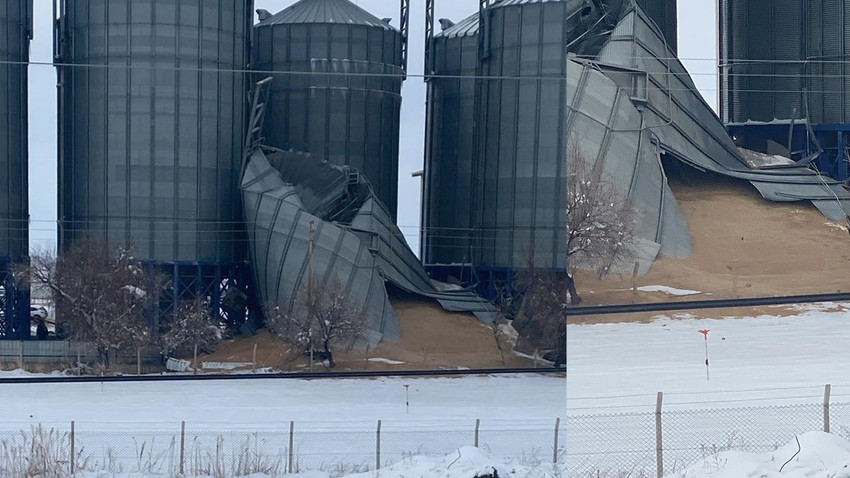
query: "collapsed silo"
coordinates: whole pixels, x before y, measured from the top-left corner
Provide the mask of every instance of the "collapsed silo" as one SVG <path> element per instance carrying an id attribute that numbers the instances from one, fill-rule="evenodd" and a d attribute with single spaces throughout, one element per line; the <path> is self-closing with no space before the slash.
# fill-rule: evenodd
<path id="1" fill-rule="evenodd" d="M 11 273 L 11 264 L 25 260 L 28 255 L 28 137 L 27 92 L 29 47 L 32 36 L 32 0 L 7 0 L 0 3 L 0 23 L 3 33 L 0 37 L 0 338 L 11 339 L 22 339 L 30 336 L 28 295 L 16 289 Z"/>
<path id="2" fill-rule="evenodd" d="M 637 5 L 644 11 L 660 30 L 664 37 L 668 45 L 673 52 L 677 52 L 677 7 L 676 0 L 636 0 Z"/>
<path id="3" fill-rule="evenodd" d="M 247 83 L 245 71 L 249 63 L 253 0 L 61 0 L 56 59 L 59 64 L 60 166 L 60 247 L 88 238 L 108 240 L 111 246 L 131 242 L 139 259 L 174 271 L 175 295 L 184 279 L 201 292 L 203 281 L 216 290 L 232 265 L 244 260 L 244 249 L 238 240 L 241 211 L 238 181 L 245 138 Z"/>
<path id="4" fill-rule="evenodd" d="M 260 77 L 275 71 L 263 131 L 266 144 L 280 149 L 305 152 L 336 165 L 354 167 L 369 180 L 377 195 L 395 218 L 397 211 L 397 194 L 401 89 L 403 75 L 402 48 L 403 40 L 401 32 L 347 0 L 302 0 L 274 15 L 263 14 L 255 29 L 254 67 Z"/>
<path id="5" fill-rule="evenodd" d="M 456 24 L 444 19 L 439 20 L 443 30 L 433 38 L 430 55 L 430 64 L 433 76 L 429 82 L 428 117 L 423 218 L 424 228 L 423 262 L 427 266 L 458 264 L 468 264 L 472 258 L 470 239 L 472 192 L 472 163 L 476 148 L 474 136 L 476 80 L 479 46 L 479 18 L 476 14 Z"/>
<path id="6" fill-rule="evenodd" d="M 805 113 L 802 107 L 802 92 L 805 86 L 803 65 L 806 35 L 802 21 L 807 3 L 799 0 L 720 0 L 720 46 L 721 116 L 725 123 L 741 123 L 749 121 L 769 122 L 778 119 L 804 118 Z"/>
<path id="7" fill-rule="evenodd" d="M 566 269 L 566 182 L 567 174 L 565 122 L 566 33 L 565 24 L 567 0 L 509 0 L 494 4 L 485 15 L 480 91 L 475 161 L 472 171 L 474 241 L 471 245 L 473 261 L 480 274 L 488 275 L 529 267 L 562 271 Z"/>

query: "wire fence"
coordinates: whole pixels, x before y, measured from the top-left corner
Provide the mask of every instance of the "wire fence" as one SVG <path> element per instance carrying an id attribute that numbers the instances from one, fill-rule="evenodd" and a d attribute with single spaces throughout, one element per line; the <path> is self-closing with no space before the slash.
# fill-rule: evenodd
<path id="1" fill-rule="evenodd" d="M 583 415 L 568 415 L 566 422 L 568 446 L 566 453 L 567 476 L 578 478 L 642 478 L 667 476 L 700 461 L 719 466 L 718 457 L 720 452 L 732 450 L 755 453 L 771 451 L 794 441 L 795 436 L 806 432 L 823 430 L 850 440 L 850 403 L 830 403 L 831 386 L 826 385 L 823 403 L 773 406 L 664 411 L 660 392 L 655 412 Z"/>
<path id="2" fill-rule="evenodd" d="M 547 466 L 563 470 L 566 456 L 566 432 L 559 419 L 515 422 L 472 420 L 433 423 L 377 421 L 370 426 L 358 423 L 283 422 L 250 427 L 237 426 L 226 429 L 184 422 L 172 424 L 118 423 L 87 423 L 41 424 L 22 429 L 10 423 L 0 424 L 0 476 L 28 476 L 35 469 L 46 476 L 62 477 L 88 473 L 135 474 L 162 476 L 199 476 L 224 477 L 256 474 L 279 475 L 315 471 L 334 476 L 378 470 L 417 457 L 442 458 L 468 446 L 479 447 L 495 459 L 528 467 Z"/>

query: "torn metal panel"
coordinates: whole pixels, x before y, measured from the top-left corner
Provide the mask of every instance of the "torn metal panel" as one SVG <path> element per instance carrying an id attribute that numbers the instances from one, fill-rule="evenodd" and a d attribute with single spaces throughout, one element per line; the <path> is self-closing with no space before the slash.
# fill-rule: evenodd
<path id="1" fill-rule="evenodd" d="M 469 291 L 441 292 L 437 290 L 408 246 L 386 207 L 376 198 L 368 181 L 356 169 L 336 166 L 308 154 L 276 150 L 255 150 L 251 156 L 241 183 L 250 251 L 258 291 L 263 303 L 287 310 L 297 306 L 295 299 L 307 286 L 310 269 L 316 280 L 336 280 L 343 284 L 347 295 L 362 306 L 368 317 L 368 328 L 374 332 L 373 341 L 400 339 L 401 330 L 384 285 L 388 283 L 408 292 L 437 300 L 448 311 L 474 312 L 483 321 L 492 321 L 496 314 L 496 308 Z M 309 250 L 311 222 L 313 229 L 313 252 L 311 265 Z"/>
<path id="2" fill-rule="evenodd" d="M 645 268 L 654 260 L 658 252 L 677 257 L 685 257 L 691 252 L 691 240 L 685 219 L 668 185 L 660 160 L 660 150 L 653 140 L 650 130 L 642 127 L 645 121 L 644 114 L 636 108 L 628 90 L 621 88 L 602 71 L 589 62 L 567 60 L 567 133 L 569 142 L 577 148 L 580 158 L 590 165 L 602 164 L 603 173 L 632 204 L 637 213 L 635 234 L 639 240 L 639 261 Z"/>
<path id="3" fill-rule="evenodd" d="M 821 208 L 835 218 L 838 209 L 850 214 L 850 195 L 840 182 L 819 174 L 804 164 L 779 168 L 753 167 L 755 158 L 748 153 L 745 159 L 717 116 L 700 95 L 683 64 L 671 55 L 663 40 L 644 13 L 637 8 L 627 11 L 596 58 L 603 70 L 607 68 L 646 74 L 645 88 L 632 100 L 641 106 L 643 115 L 643 127 L 651 132 L 661 148 L 677 159 L 695 168 L 749 181 L 769 200 L 778 201 L 810 200 L 823 201 L 832 198 L 835 207 Z M 622 88 L 635 89 L 634 81 L 626 84 L 623 73 L 612 73 L 608 76 Z"/>

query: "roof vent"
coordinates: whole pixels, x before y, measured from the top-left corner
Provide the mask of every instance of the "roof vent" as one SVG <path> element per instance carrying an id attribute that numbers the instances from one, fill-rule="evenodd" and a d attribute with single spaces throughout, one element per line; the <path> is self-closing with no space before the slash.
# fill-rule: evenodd
<path id="1" fill-rule="evenodd" d="M 446 18 L 442 18 L 438 20 L 440 24 L 441 28 L 441 30 L 445 31 L 446 29 L 450 28 L 456 24 L 451 20 Z"/>
<path id="2" fill-rule="evenodd" d="M 259 21 L 264 21 L 272 16 L 272 15 L 268 10 L 262 9 L 257 9 L 256 11 L 258 15 Z"/>
<path id="3" fill-rule="evenodd" d="M 384 18 L 380 19 L 389 26 L 393 18 L 388 17 Z"/>

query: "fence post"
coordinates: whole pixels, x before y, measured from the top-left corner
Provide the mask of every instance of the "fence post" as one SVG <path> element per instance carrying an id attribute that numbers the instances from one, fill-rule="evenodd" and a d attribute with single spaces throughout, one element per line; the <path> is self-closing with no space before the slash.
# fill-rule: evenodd
<path id="1" fill-rule="evenodd" d="M 184 474 L 185 442 L 185 421 L 181 421 L 181 428 L 180 445 L 179 472 L 181 476 Z"/>
<path id="2" fill-rule="evenodd" d="M 288 468 L 288 473 L 291 474 L 293 473 L 293 467 L 294 453 L 293 449 L 294 445 L 294 421 L 290 421 L 289 445 L 289 450 L 288 457 L 289 455 Z"/>
<path id="3" fill-rule="evenodd" d="M 71 423 L 70 436 L 70 474 L 73 476 L 75 473 L 75 423 L 72 419 Z"/>
<path id="4" fill-rule="evenodd" d="M 380 446 L 381 442 L 380 438 L 381 432 L 381 420 L 378 420 L 377 425 L 376 448 L 376 470 L 380 470 Z"/>
<path id="5" fill-rule="evenodd" d="M 478 448 L 479 444 L 479 437 L 480 419 L 476 419 L 475 426 L 474 443 L 474 447 Z"/>
<path id="6" fill-rule="evenodd" d="M 24 369 L 24 341 L 19 341 L 19 361 L 18 368 L 22 370 Z"/>
<path id="7" fill-rule="evenodd" d="M 252 365 L 252 373 L 256 373 L 257 357 L 257 345 L 256 342 L 253 346 Z"/>
<path id="8" fill-rule="evenodd" d="M 560 417 L 557 417 L 555 424 L 554 437 L 553 460 L 553 464 L 557 464 L 558 458 L 558 443 L 559 433 Z"/>
<path id="9" fill-rule="evenodd" d="M 663 453 L 662 430 L 662 414 L 663 392 L 658 392 L 657 397 L 655 418 L 656 426 L 656 450 L 657 472 L 657 477 L 660 478 L 664 477 L 663 468 Z"/>
<path id="10" fill-rule="evenodd" d="M 826 384 L 824 391 L 823 408 L 824 432 L 829 434 L 830 430 L 830 412 L 829 408 L 830 404 L 831 384 Z"/>

